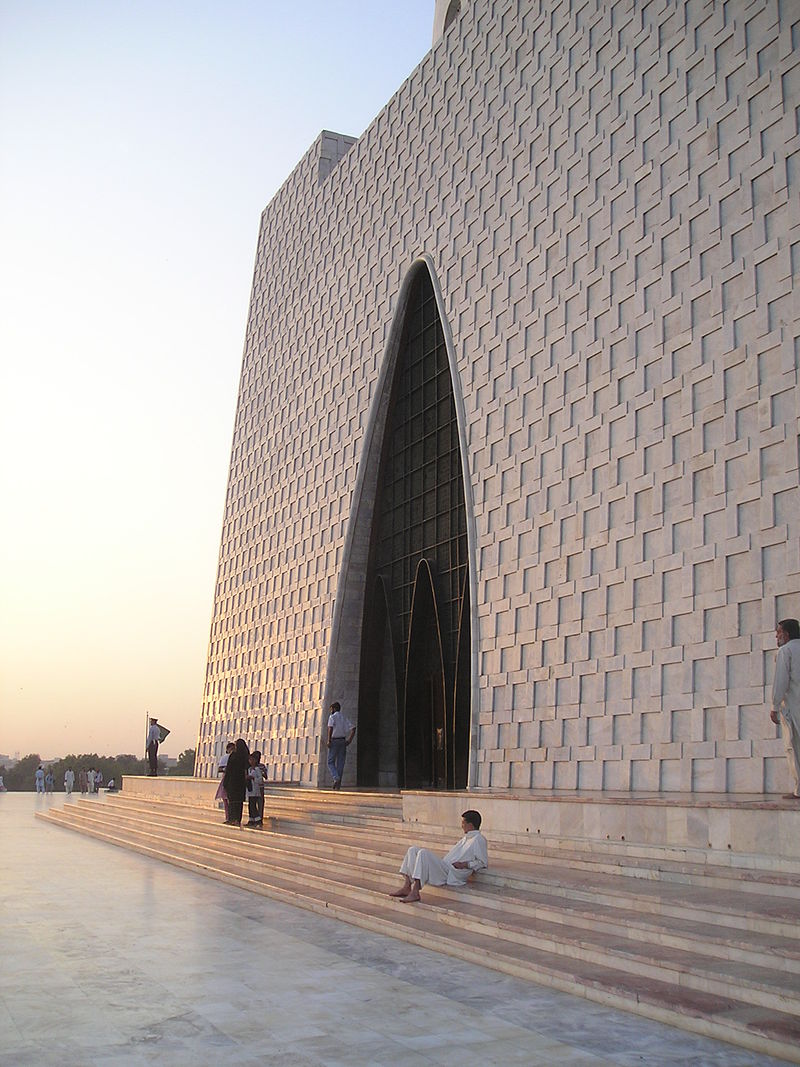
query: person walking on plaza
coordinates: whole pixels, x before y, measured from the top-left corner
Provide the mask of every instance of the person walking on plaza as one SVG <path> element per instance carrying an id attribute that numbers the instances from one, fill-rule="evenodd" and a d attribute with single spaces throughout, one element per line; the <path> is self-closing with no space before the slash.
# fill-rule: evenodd
<path id="1" fill-rule="evenodd" d="M 86 773 L 87 777 L 87 790 L 90 795 L 95 793 L 95 772 L 93 767 L 90 767 Z"/>
<path id="2" fill-rule="evenodd" d="M 423 885 L 430 884 L 437 886 L 464 886 L 473 873 L 488 866 L 488 852 L 486 840 L 480 832 L 481 816 L 476 810 L 467 810 L 462 815 L 462 828 L 464 837 L 441 859 L 430 850 L 412 845 L 408 850 L 399 871 L 404 877 L 404 883 L 401 889 L 389 894 L 405 903 L 420 902 L 420 891 Z"/>
<path id="3" fill-rule="evenodd" d="M 42 765 L 40 763 L 35 773 L 35 785 L 37 794 L 40 793 L 44 794 L 44 779 L 45 777 Z"/>
<path id="4" fill-rule="evenodd" d="M 71 795 L 73 790 L 75 778 L 74 772 L 71 767 L 65 771 L 64 780 L 65 791 L 67 795 Z"/>
<path id="5" fill-rule="evenodd" d="M 800 800 L 800 622 L 795 619 L 785 619 L 778 623 L 776 630 L 776 641 L 779 649 L 776 661 L 770 718 L 774 724 L 781 724 L 785 750 L 793 784 L 793 792 L 785 795 L 784 799 Z"/>
<path id="6" fill-rule="evenodd" d="M 327 731 L 327 741 L 328 753 L 327 764 L 333 783 L 333 789 L 338 790 L 341 786 L 346 757 L 346 751 L 353 739 L 356 729 L 344 715 L 341 711 L 341 706 L 339 702 L 335 702 L 330 705 L 330 712 Z"/>
<path id="7" fill-rule="evenodd" d="M 149 762 L 149 769 L 148 776 L 157 776 L 158 770 L 158 750 L 161 734 L 159 727 L 157 718 L 151 716 L 146 742 L 146 756 Z"/>
<path id="8" fill-rule="evenodd" d="M 88 777 L 86 769 L 80 769 L 78 777 L 80 791 L 81 795 L 85 795 L 88 790 Z"/>
<path id="9" fill-rule="evenodd" d="M 249 750 L 245 741 L 240 738 L 236 743 L 234 750 L 229 757 L 223 778 L 223 784 L 228 800 L 228 813 L 225 824 L 241 826 L 242 812 L 246 788 L 246 777 L 249 764 Z"/>
<path id="10" fill-rule="evenodd" d="M 45 792 L 48 794 L 52 794 L 54 790 L 54 776 L 51 768 L 48 769 L 45 775 Z"/>

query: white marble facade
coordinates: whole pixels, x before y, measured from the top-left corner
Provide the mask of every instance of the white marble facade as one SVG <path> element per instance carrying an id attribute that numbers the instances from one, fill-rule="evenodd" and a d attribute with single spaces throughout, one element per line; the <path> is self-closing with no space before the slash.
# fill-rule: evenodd
<path id="1" fill-rule="evenodd" d="M 357 719 L 359 626 L 357 550 L 369 533 L 355 514 L 371 502 L 358 466 L 375 420 L 404 282 L 420 260 L 432 274 L 449 336 L 465 469 L 473 591 L 472 787 L 753 792 L 785 787 L 782 746 L 765 708 L 773 664 L 775 618 L 800 615 L 800 492 L 798 482 L 800 316 L 795 286 L 800 272 L 800 7 L 795 0 L 476 0 L 437 7 L 453 18 L 432 49 L 359 140 L 323 132 L 263 212 L 245 345 L 199 737 L 197 774 L 211 776 L 225 740 L 240 735 L 261 746 L 272 777 L 313 785 L 325 778 L 319 761 L 324 702 L 337 699 Z"/>

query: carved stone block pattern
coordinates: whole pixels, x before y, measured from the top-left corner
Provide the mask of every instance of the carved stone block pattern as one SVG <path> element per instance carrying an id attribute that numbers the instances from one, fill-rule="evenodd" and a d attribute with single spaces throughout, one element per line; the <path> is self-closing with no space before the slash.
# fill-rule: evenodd
<path id="1" fill-rule="evenodd" d="M 800 615 L 800 384 L 800 8 L 793 0 L 716 3 L 700 0 L 484 0 L 462 4 L 462 13 L 358 140 L 323 132 L 267 207 L 261 220 L 235 424 L 198 745 L 198 773 L 213 776 L 225 741 L 242 735 L 262 749 L 271 778 L 317 783 L 331 623 L 361 448 L 401 284 L 412 263 L 425 253 L 434 264 L 457 356 L 474 512 L 477 601 L 473 606 L 478 688 L 470 778 L 473 787 L 752 792 L 788 785 L 780 739 L 768 716 L 776 618 Z"/>

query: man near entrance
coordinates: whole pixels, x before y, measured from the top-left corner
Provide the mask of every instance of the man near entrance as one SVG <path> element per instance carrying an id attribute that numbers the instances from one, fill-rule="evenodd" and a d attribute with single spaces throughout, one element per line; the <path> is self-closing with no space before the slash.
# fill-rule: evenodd
<path id="1" fill-rule="evenodd" d="M 328 758 L 327 763 L 333 782 L 333 789 L 340 789 L 344 768 L 347 748 L 353 740 L 356 729 L 343 714 L 339 702 L 335 702 L 330 705 L 330 714 L 328 722 L 327 735 Z"/>
<path id="2" fill-rule="evenodd" d="M 158 766 L 157 757 L 159 744 L 161 736 L 157 718 L 151 717 L 146 743 L 146 753 L 149 763 L 149 776 L 157 776 Z"/>
<path id="3" fill-rule="evenodd" d="M 776 630 L 776 641 L 779 649 L 776 661 L 772 700 L 771 721 L 777 725 L 781 718 L 784 745 L 794 786 L 792 793 L 785 795 L 784 799 L 800 800 L 800 623 L 795 619 L 787 619 L 778 623 Z"/>
<path id="4" fill-rule="evenodd" d="M 467 810 L 462 815 L 462 829 L 465 836 L 441 859 L 430 850 L 412 845 L 408 850 L 399 871 L 404 877 L 404 885 L 390 895 L 406 903 L 420 902 L 420 890 L 424 884 L 458 886 L 464 886 L 474 872 L 488 867 L 488 852 L 486 840 L 480 832 L 481 816 L 476 810 Z"/>

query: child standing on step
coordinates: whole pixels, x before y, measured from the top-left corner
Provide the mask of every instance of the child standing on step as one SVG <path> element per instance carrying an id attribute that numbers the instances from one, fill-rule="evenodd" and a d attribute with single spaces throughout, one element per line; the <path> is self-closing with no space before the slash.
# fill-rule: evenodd
<path id="1" fill-rule="evenodd" d="M 268 776 L 267 769 L 262 760 L 261 752 L 256 751 L 256 755 L 258 760 L 258 767 L 261 772 L 261 779 L 259 803 L 259 824 L 263 823 L 264 810 L 265 804 L 265 787 L 268 780 Z"/>
<path id="2" fill-rule="evenodd" d="M 264 774 L 260 763 L 261 753 L 255 750 L 249 757 L 249 767 L 247 773 L 247 792 L 249 815 L 248 827 L 260 828 L 263 823 Z"/>

